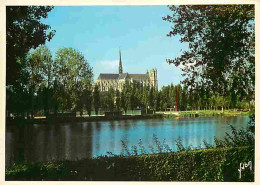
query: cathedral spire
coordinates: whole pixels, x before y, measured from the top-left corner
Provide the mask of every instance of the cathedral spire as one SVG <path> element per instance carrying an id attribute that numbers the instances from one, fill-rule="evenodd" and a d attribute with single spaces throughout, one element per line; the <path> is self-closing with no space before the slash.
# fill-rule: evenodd
<path id="1" fill-rule="evenodd" d="M 122 74 L 123 72 L 122 64 L 121 57 L 121 50 L 119 48 L 119 74 Z"/>

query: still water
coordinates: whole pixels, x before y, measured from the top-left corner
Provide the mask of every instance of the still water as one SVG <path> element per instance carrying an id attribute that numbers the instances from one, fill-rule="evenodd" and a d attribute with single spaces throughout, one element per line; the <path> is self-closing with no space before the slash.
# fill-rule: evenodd
<path id="1" fill-rule="evenodd" d="M 119 155 L 122 151 L 121 139 L 125 142 L 129 148 L 134 145 L 138 146 L 140 138 L 149 153 L 149 146 L 153 144 L 153 135 L 155 134 L 161 143 L 163 140 L 174 150 L 176 150 L 175 140 L 181 136 L 184 146 L 192 145 L 193 147 L 197 147 L 202 144 L 204 139 L 210 144 L 214 144 L 214 137 L 222 138 L 226 132 L 230 132 L 229 124 L 233 125 L 236 129 L 245 128 L 249 120 L 248 116 L 239 116 L 237 117 L 222 117 L 200 118 L 176 119 L 157 119 L 135 120 L 105 121 L 92 122 L 70 123 L 46 125 L 42 124 L 34 125 L 25 125 L 23 129 L 19 129 L 15 126 L 6 127 L 6 166 L 12 164 L 17 158 L 17 153 L 23 152 L 23 159 L 26 161 L 38 161 L 61 160 L 66 159 L 71 160 L 75 160 L 88 157 L 93 157 L 107 154 L 108 151 Z M 22 137 L 19 136 L 22 131 Z"/>

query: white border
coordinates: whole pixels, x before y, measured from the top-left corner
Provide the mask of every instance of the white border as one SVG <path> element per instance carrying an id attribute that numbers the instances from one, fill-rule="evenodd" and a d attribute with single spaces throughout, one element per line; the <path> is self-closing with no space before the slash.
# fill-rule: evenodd
<path id="1" fill-rule="evenodd" d="M 255 103 L 256 107 L 256 123 L 259 123 L 260 123 L 260 118 L 258 114 L 260 106 L 259 96 L 260 80 L 260 73 L 259 69 L 260 67 L 258 62 L 260 53 L 260 39 L 259 35 L 260 27 L 259 29 L 260 21 L 260 0 L 231 0 L 227 1 L 221 0 L 207 0 L 209 1 L 201 0 L 166 0 L 162 1 L 156 0 L 109 0 L 105 1 L 99 0 L 43 0 L 40 1 L 36 0 L 5 0 L 0 2 L 0 184 L 46 184 L 44 183 L 53 184 L 101 184 L 133 184 L 137 183 L 144 184 L 172 184 L 170 183 L 179 184 L 198 184 L 205 183 L 209 184 L 216 183 L 218 182 L 117 182 L 109 181 L 111 182 L 97 181 L 81 181 L 77 182 L 69 181 L 50 181 L 40 182 L 36 181 L 32 182 L 28 181 L 5 181 L 5 159 L 4 161 L 5 153 L 5 72 L 6 64 L 5 66 L 6 56 L 6 29 L 5 31 L 6 23 L 5 6 L 12 5 L 44 5 L 67 6 L 80 6 L 103 5 L 101 6 L 110 5 L 165 5 L 172 4 L 176 5 L 183 4 L 255 4 L 255 13 L 256 21 L 255 19 L 256 31 L 256 44 L 255 48 L 256 58 L 255 60 L 256 64 L 256 93 L 255 91 L 256 99 Z M 260 182 L 260 177 L 256 174 L 260 174 L 259 166 L 260 158 L 259 152 L 260 152 L 258 143 L 260 138 L 259 131 L 260 133 L 260 127 L 256 124 L 256 137 L 255 160 L 255 183 L 247 183 L 243 182 L 243 184 L 255 184 Z M 237 183 L 224 182 L 220 184 L 235 184 Z"/>

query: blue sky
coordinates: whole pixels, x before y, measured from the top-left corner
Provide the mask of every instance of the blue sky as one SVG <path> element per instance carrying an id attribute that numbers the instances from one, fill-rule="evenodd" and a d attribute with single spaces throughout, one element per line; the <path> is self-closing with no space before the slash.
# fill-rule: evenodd
<path id="1" fill-rule="evenodd" d="M 166 63 L 167 58 L 174 58 L 181 54 L 181 49 L 184 50 L 188 44 L 181 44 L 178 37 L 167 37 L 166 34 L 171 30 L 171 24 L 162 20 L 162 17 L 171 13 L 167 6 L 84 6 L 80 7 L 72 6 L 68 7 L 62 6 L 58 6 L 51 11 L 47 19 L 42 22 L 49 24 L 52 28 L 56 30 L 56 34 L 52 40 L 46 44 L 54 56 L 58 49 L 66 47 L 72 47 L 82 52 L 93 69 L 94 75 L 94 81 L 98 77 L 99 73 L 118 73 L 119 48 L 121 48 L 123 68 L 124 72 L 133 73 L 143 73 L 153 68 L 157 68 L 158 72 L 158 85 L 160 89 L 164 85 L 179 83 L 182 78 L 180 69 Z"/>

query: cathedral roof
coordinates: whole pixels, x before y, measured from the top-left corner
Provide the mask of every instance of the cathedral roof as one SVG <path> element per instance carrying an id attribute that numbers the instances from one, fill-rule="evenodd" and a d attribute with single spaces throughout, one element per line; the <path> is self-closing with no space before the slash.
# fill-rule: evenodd
<path id="1" fill-rule="evenodd" d="M 125 79 L 128 75 L 128 73 L 123 73 L 118 75 L 120 76 L 117 78 L 121 79 Z"/>
<path id="2" fill-rule="evenodd" d="M 135 80 L 148 80 L 149 78 L 149 74 L 132 74 L 124 73 L 120 74 L 106 73 L 100 73 L 99 77 L 98 78 L 98 79 L 103 80 L 116 80 L 129 78 Z"/>
<path id="3" fill-rule="evenodd" d="M 134 80 L 145 80 L 149 79 L 149 75 L 147 74 L 128 74 L 128 77 L 133 79 Z"/>
<path id="4" fill-rule="evenodd" d="M 99 77 L 98 78 L 98 79 L 109 80 L 113 80 L 118 79 L 119 75 L 119 74 L 105 73 L 100 73 Z"/>

